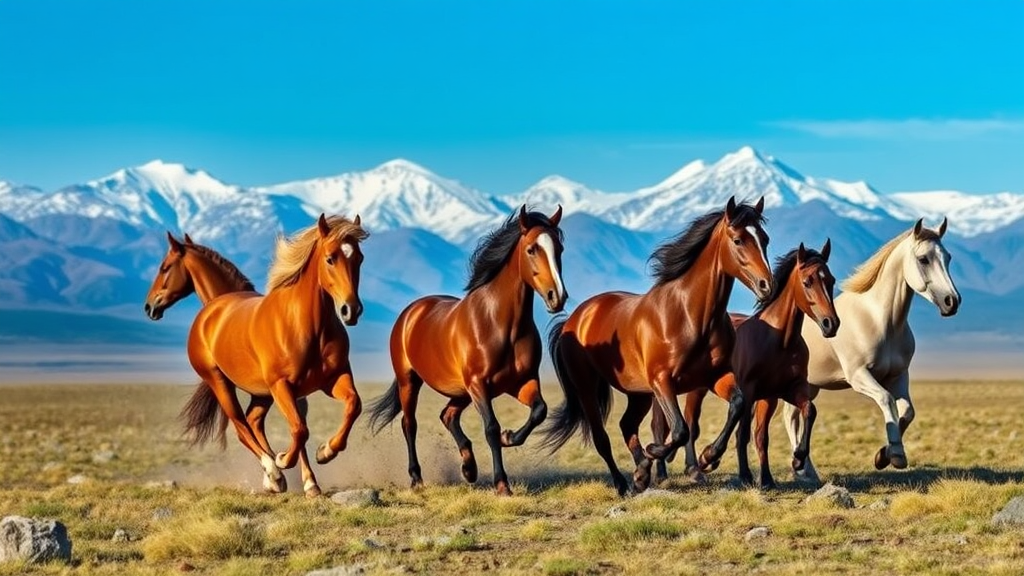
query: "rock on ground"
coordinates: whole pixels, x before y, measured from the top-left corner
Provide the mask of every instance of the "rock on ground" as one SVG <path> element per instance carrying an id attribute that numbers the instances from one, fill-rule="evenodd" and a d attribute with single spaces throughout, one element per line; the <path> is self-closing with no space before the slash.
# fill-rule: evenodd
<path id="1" fill-rule="evenodd" d="M 853 508 L 855 504 L 852 497 L 847 489 L 833 484 L 829 482 L 806 499 L 807 501 L 822 500 L 830 502 L 842 508 Z"/>
<path id="2" fill-rule="evenodd" d="M 867 509 L 874 510 L 885 510 L 889 508 L 891 504 L 890 497 L 883 497 L 869 505 Z"/>
<path id="3" fill-rule="evenodd" d="M 617 518 L 625 515 L 627 512 L 626 508 L 620 505 L 614 505 L 606 512 L 605 516 L 609 518 Z"/>
<path id="4" fill-rule="evenodd" d="M 65 526 L 56 520 L 27 518 L 19 516 L 9 516 L 0 520 L 0 562 L 18 560 L 36 563 L 55 560 L 70 561 L 72 545 Z"/>
<path id="5" fill-rule="evenodd" d="M 343 506 L 356 508 L 377 505 L 381 504 L 379 491 L 374 489 L 355 489 L 341 491 L 334 493 L 331 497 L 331 501 L 335 503 Z"/>
<path id="6" fill-rule="evenodd" d="M 996 525 L 1013 525 L 1024 526 L 1024 496 L 1019 496 L 1010 500 L 1004 507 L 1004 508 L 995 514 L 992 519 L 992 523 Z"/>
<path id="7" fill-rule="evenodd" d="M 154 521 L 165 520 L 170 518 L 173 516 L 173 512 L 170 508 L 162 507 L 154 510 L 152 518 Z"/>
<path id="8" fill-rule="evenodd" d="M 119 528 L 115 530 L 115 531 L 111 539 L 112 542 L 118 543 L 129 542 L 130 538 L 128 534 L 124 529 Z"/>
<path id="9" fill-rule="evenodd" d="M 757 526 L 748 531 L 745 535 L 744 538 L 745 541 L 749 542 L 756 539 L 762 539 L 768 537 L 770 534 L 770 529 L 765 526 Z"/>
<path id="10" fill-rule="evenodd" d="M 97 464 L 104 464 L 108 463 L 117 458 L 117 456 L 115 452 L 108 450 L 103 450 L 96 453 L 92 455 L 92 461 Z"/>
<path id="11" fill-rule="evenodd" d="M 83 474 L 76 474 L 67 479 L 65 483 L 75 485 L 82 484 L 89 481 L 89 478 Z"/>

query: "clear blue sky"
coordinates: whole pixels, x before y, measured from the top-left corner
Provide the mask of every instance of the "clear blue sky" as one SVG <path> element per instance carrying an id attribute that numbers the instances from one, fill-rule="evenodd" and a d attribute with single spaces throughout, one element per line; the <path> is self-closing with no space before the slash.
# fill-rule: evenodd
<path id="1" fill-rule="evenodd" d="M 223 180 L 245 184 L 264 184 L 366 168 L 401 156 L 495 194 L 519 190 L 547 174 L 558 173 L 608 191 L 655 183 L 695 157 L 710 159 L 748 143 L 811 175 L 867 180 L 884 191 L 948 188 L 979 192 L 1024 190 L 1024 2 L 895 2 L 891 1 L 675 2 L 440 1 L 374 2 L 80 1 L 8 0 L 0 2 L 0 178 L 52 188 L 158 158 L 204 168 Z"/>

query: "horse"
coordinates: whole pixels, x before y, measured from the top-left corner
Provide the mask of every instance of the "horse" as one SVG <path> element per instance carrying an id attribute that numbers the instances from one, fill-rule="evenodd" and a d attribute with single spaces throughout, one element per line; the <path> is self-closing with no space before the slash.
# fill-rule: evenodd
<path id="1" fill-rule="evenodd" d="M 265 296 L 252 292 L 227 293 L 210 301 L 198 314 L 188 335 L 188 360 L 205 385 L 201 402 L 189 402 L 187 430 L 209 429 L 220 408 L 234 426 L 240 442 L 258 458 L 264 470 L 264 485 L 270 492 L 283 492 L 288 488 L 281 470 L 301 465 L 304 493 L 310 498 L 322 494 L 308 461 L 305 445 L 309 435 L 304 416 L 297 409 L 296 400 L 319 390 L 344 404 L 342 422 L 337 432 L 316 450 L 316 461 L 324 465 L 346 448 L 350 429 L 361 412 L 361 401 L 355 388 L 349 361 L 349 339 L 344 326 L 355 326 L 363 308 L 358 293 L 359 275 L 363 257 L 359 244 L 368 237 L 357 215 L 354 220 L 321 214 L 316 224 L 277 241 Z M 288 451 L 274 455 L 268 444 L 259 440 L 243 414 L 234 392 L 236 386 L 254 396 L 271 397 L 288 421 L 292 438 Z"/>
<path id="2" fill-rule="evenodd" d="M 763 300 L 771 293 L 773 280 L 766 256 L 767 236 L 763 229 L 763 198 L 754 206 L 730 198 L 725 208 L 697 218 L 682 234 L 659 247 L 652 256 L 656 283 L 646 294 L 611 292 L 596 295 L 581 304 L 567 319 L 556 323 L 549 334 L 549 349 L 565 398 L 545 428 L 544 444 L 554 453 L 580 428 L 607 464 L 619 495 L 625 495 L 630 487 L 613 460 L 608 436 L 604 427 L 610 407 L 611 386 L 627 395 L 628 404 L 619 426 L 635 462 L 634 488 L 641 492 L 649 484 L 651 460 L 664 458 L 686 443 L 688 433 L 676 396 L 718 380 L 728 374 L 735 333 L 725 310 L 736 278 Z M 643 449 L 637 436 L 640 422 L 652 404 L 652 395 L 671 418 L 671 437 L 666 444 L 664 435 Z"/>
<path id="3" fill-rule="evenodd" d="M 415 300 L 400 314 L 390 335 L 390 352 L 395 378 L 389 390 L 372 404 L 370 422 L 375 435 L 401 412 L 412 488 L 419 488 L 423 483 L 416 447 L 418 395 L 423 382 L 449 399 L 439 417 L 458 445 L 462 461 L 461 474 L 469 484 L 477 481 L 477 466 L 471 443 L 461 429 L 460 413 L 472 402 L 480 414 L 493 462 L 493 484 L 498 495 L 511 495 L 502 457 L 502 448 L 522 445 L 534 428 L 546 418 L 547 410 L 538 382 L 543 343 L 533 317 L 534 292 L 540 296 L 550 314 L 562 311 L 568 296 L 561 277 L 562 233 L 558 227 L 563 212 L 560 205 L 551 217 L 538 212 L 528 212 L 525 206 L 480 241 L 470 260 L 471 273 L 464 298 L 434 295 Z M 506 393 L 530 409 L 528 419 L 519 429 L 502 431 L 492 408 L 492 399 Z"/>
<path id="4" fill-rule="evenodd" d="M 740 482 L 753 486 L 753 479 L 747 459 L 747 446 L 750 439 L 751 409 L 757 414 L 755 436 L 760 466 L 760 487 L 767 489 L 775 488 L 768 461 L 768 425 L 780 399 L 797 406 L 807 422 L 798 446 L 794 449 L 793 468 L 802 471 L 810 450 L 810 435 L 816 413 L 807 379 L 808 349 L 801 334 L 805 315 L 814 322 L 824 338 L 834 337 L 841 323 L 833 303 L 834 279 L 827 263 L 832 248 L 828 239 L 820 252 L 800 246 L 777 259 L 771 296 L 760 303 L 752 316 L 733 313 L 731 319 L 736 331 L 736 342 L 732 355 L 733 379 L 727 379 L 727 385 L 716 390 L 731 405 L 727 423 L 714 443 L 702 452 L 700 463 L 702 470 L 716 467 L 727 446 L 728 438 L 737 417 L 732 411 L 738 409 L 737 449 Z M 741 394 L 742 404 L 738 406 L 731 400 L 736 393 Z M 689 394 L 707 394 L 707 388 Z"/>
<path id="5" fill-rule="evenodd" d="M 163 317 L 165 311 L 194 292 L 204 306 L 215 297 L 232 292 L 256 292 L 254 285 L 232 262 L 211 248 L 197 243 L 186 233 L 183 242 L 167 231 L 168 251 L 158 268 L 145 302 L 144 311 L 151 320 L 158 321 Z M 245 417 L 261 446 L 269 446 L 265 432 L 265 418 L 274 400 L 269 396 L 251 396 Z M 201 381 L 191 399 L 182 411 L 182 418 L 187 420 L 190 414 L 215 400 L 209 387 Z M 193 429 L 192 446 L 202 445 L 214 435 L 213 422 Z M 226 447 L 225 433 L 228 422 L 222 411 L 217 432 L 218 443 L 222 449 Z M 298 398 L 297 403 L 299 412 L 304 417 L 308 410 L 308 401 L 304 398 Z"/>
<path id="6" fill-rule="evenodd" d="M 843 320 L 844 330 L 828 341 L 809 325 L 803 326 L 803 335 L 810 352 L 808 372 L 812 401 L 819 391 L 851 388 L 875 401 L 882 412 L 886 426 L 887 445 L 881 447 L 874 457 L 874 466 L 881 471 L 890 464 L 900 470 L 909 465 L 901 439 L 915 416 L 909 390 L 909 367 L 915 351 L 915 340 L 907 320 L 914 293 L 919 294 L 936 306 L 943 317 L 955 316 L 961 304 L 961 297 L 948 271 L 951 256 L 941 242 L 948 224 L 945 217 L 937 230 L 925 228 L 922 220 L 887 243 L 857 269 L 842 285 L 843 291 L 835 300 L 836 309 Z M 788 404 L 784 409 L 786 429 L 792 444 L 796 446 L 802 416 Z M 809 458 L 802 471 L 796 471 L 798 477 L 818 482 L 818 474 Z"/>

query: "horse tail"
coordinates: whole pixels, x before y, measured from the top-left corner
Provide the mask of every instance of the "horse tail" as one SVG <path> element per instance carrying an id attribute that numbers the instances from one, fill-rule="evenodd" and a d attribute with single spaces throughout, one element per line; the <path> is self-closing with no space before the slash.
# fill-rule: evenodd
<path id="1" fill-rule="evenodd" d="M 375 435 L 381 431 L 385 426 L 394 420 L 401 411 L 401 405 L 399 397 L 399 384 L 397 379 L 395 379 L 389 389 L 381 396 L 371 402 L 369 408 L 369 424 L 373 434 Z"/>
<path id="2" fill-rule="evenodd" d="M 190 446 L 202 446 L 215 437 L 218 445 L 222 450 L 226 448 L 226 432 L 229 422 L 212 389 L 206 381 L 200 381 L 197 386 L 192 396 L 181 411 L 179 418 L 184 422 L 185 434 L 190 436 Z"/>
<path id="3" fill-rule="evenodd" d="M 589 444 L 592 440 L 592 423 L 587 419 L 584 406 L 584 401 L 581 397 L 577 382 L 573 380 L 561 352 L 562 332 L 567 320 L 562 319 L 554 324 L 548 335 L 548 346 L 557 378 L 563 391 L 564 401 L 553 412 L 549 422 L 542 431 L 544 437 L 541 444 L 552 453 L 558 450 L 574 435 L 577 430 L 582 429 L 584 443 Z M 610 384 L 602 379 L 598 379 L 595 391 L 598 412 L 601 418 L 602 425 L 606 421 L 610 409 L 611 389 Z"/>

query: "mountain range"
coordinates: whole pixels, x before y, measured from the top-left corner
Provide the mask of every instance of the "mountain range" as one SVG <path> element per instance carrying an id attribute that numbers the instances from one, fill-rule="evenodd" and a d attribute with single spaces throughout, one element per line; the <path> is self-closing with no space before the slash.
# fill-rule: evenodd
<path id="1" fill-rule="evenodd" d="M 194 300 L 160 324 L 144 324 L 142 302 L 166 246 L 164 231 L 183 233 L 222 252 L 262 287 L 275 237 L 312 224 L 319 212 L 359 214 L 372 235 L 364 246 L 361 294 L 367 306 L 364 350 L 382 350 L 388 325 L 410 300 L 427 293 L 460 293 L 465 280 L 466 262 L 477 240 L 524 204 L 549 213 L 562 204 L 566 239 L 564 274 L 572 306 L 593 293 L 614 289 L 643 291 L 650 285 L 646 260 L 657 244 L 682 231 L 695 216 L 723 207 L 730 196 L 752 201 L 765 196 L 770 257 L 781 255 L 802 241 L 817 248 L 830 236 L 833 244 L 832 271 L 841 279 L 890 238 L 923 217 L 933 227 L 948 216 L 950 232 L 944 242 L 953 256 L 951 270 L 965 301 L 959 316 L 938 323 L 938 314 L 923 303 L 914 307 L 915 320 L 928 332 L 994 333 L 1018 341 L 1024 338 L 1019 305 L 1024 282 L 1024 193 L 970 194 L 954 191 L 882 193 L 866 183 L 807 176 L 771 156 L 746 146 L 712 163 L 696 160 L 654 185 L 631 191 L 605 192 L 559 176 L 548 176 L 520 193 L 494 194 L 478 190 L 405 160 L 394 160 L 366 171 L 257 187 L 228 184 L 202 170 L 157 160 L 94 180 L 51 191 L 0 181 L 0 339 L 48 339 L 39 319 L 61 314 L 92 315 L 96 335 L 88 322 L 74 322 L 75 330 L 55 330 L 53 338 L 116 341 L 120 329 L 133 341 L 164 343 L 181 338 L 198 305 Z M 749 309 L 753 298 L 739 285 L 734 292 L 733 308 Z M 545 314 L 538 307 L 537 320 L 543 325 Z"/>

